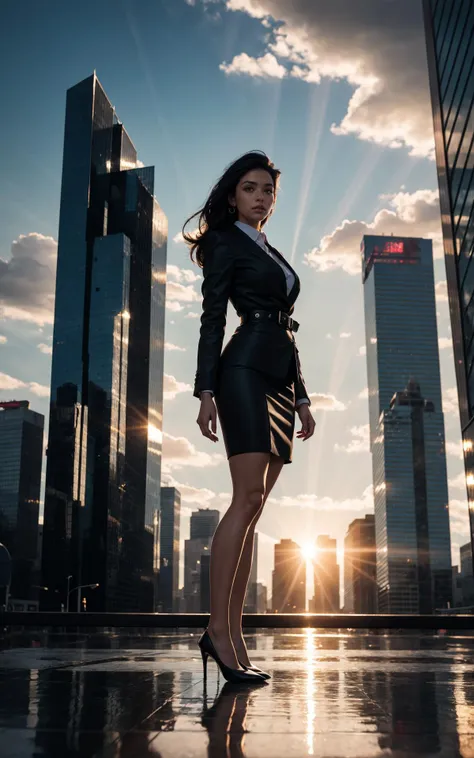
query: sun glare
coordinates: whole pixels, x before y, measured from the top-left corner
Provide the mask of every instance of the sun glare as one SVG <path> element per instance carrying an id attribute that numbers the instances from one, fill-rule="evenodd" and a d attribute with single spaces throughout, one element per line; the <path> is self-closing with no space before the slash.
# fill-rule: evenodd
<path id="1" fill-rule="evenodd" d="M 302 546 L 301 551 L 304 558 L 308 562 L 315 559 L 316 553 L 316 548 L 314 544 L 310 543 L 306 543 L 306 544 Z"/>

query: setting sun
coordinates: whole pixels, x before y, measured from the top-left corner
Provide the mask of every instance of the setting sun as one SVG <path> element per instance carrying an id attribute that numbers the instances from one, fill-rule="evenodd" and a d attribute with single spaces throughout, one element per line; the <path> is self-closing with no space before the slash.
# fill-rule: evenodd
<path id="1" fill-rule="evenodd" d="M 307 562 L 314 560 L 316 553 L 316 546 L 311 543 L 307 543 L 301 547 L 301 552 L 304 558 Z"/>

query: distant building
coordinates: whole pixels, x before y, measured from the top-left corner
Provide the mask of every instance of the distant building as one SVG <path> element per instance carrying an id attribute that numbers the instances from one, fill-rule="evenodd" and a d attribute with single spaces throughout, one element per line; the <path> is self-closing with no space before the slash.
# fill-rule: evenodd
<path id="1" fill-rule="evenodd" d="M 375 543 L 375 518 L 373 514 L 368 514 L 363 518 L 354 519 L 349 525 L 344 544 L 344 613 L 373 614 L 377 612 L 376 556 Z"/>
<path id="2" fill-rule="evenodd" d="M 452 578 L 444 420 L 442 405 L 432 247 L 431 239 L 365 235 L 361 244 L 364 292 L 369 411 L 375 509 L 376 565 L 378 592 L 378 611 L 384 613 L 431 613 L 451 602 Z"/>
<path id="3" fill-rule="evenodd" d="M 252 565 L 247 590 L 244 608 L 245 613 L 257 613 L 257 586 L 258 564 L 258 532 L 255 532 L 254 538 L 253 553 Z"/>
<path id="4" fill-rule="evenodd" d="M 0 402 L 0 542 L 7 548 L 12 560 L 12 576 L 10 590 L 10 604 L 15 608 L 15 602 L 34 600 L 37 596 L 37 590 L 33 586 L 37 581 L 36 567 L 38 543 L 38 525 L 43 447 L 44 416 L 29 409 L 28 401 Z"/>
<path id="5" fill-rule="evenodd" d="M 274 546 L 274 568 L 272 576 L 272 612 L 287 613 L 300 613 L 306 611 L 306 564 L 301 552 L 301 547 L 290 539 L 283 539 Z"/>
<path id="6" fill-rule="evenodd" d="M 268 608 L 267 588 L 266 585 L 260 582 L 257 582 L 256 595 L 257 593 L 257 606 L 256 613 L 266 613 Z"/>
<path id="7" fill-rule="evenodd" d="M 97 582 L 99 587 L 87 595 L 88 611 L 154 611 L 155 514 L 159 507 L 161 471 L 167 220 L 154 195 L 154 167 L 144 167 L 126 130 L 94 73 L 67 91 L 60 209 L 44 519 L 43 582 L 49 589 L 40 597 L 43 610 L 58 610 L 65 599 L 68 575 L 72 575 L 72 587 Z"/>
<path id="8" fill-rule="evenodd" d="M 160 609 L 164 612 L 175 612 L 178 604 L 179 586 L 179 559 L 180 537 L 180 520 L 181 498 L 180 492 L 174 487 L 161 487 L 161 518 L 160 541 L 160 575 L 159 580 L 160 594 L 159 599 Z"/>
<path id="9" fill-rule="evenodd" d="M 327 535 L 319 535 L 316 541 L 316 555 L 313 561 L 314 581 L 314 595 L 311 607 L 312 612 L 319 613 L 339 613 L 340 609 L 340 573 L 337 561 L 337 541 Z"/>
<path id="10" fill-rule="evenodd" d="M 446 275 L 459 403 L 471 534 L 471 554 L 474 549 L 474 361 L 472 278 L 474 262 L 474 152 L 473 129 L 474 97 L 474 19 L 472 2 L 443 2 L 436 0 L 423 0 L 428 64 L 433 114 L 434 132 Z"/>
<path id="11" fill-rule="evenodd" d="M 220 513 L 217 509 L 200 508 L 191 514 L 190 523 L 190 539 L 212 539 L 219 522 L 220 517 Z"/>
<path id="12" fill-rule="evenodd" d="M 470 542 L 460 547 L 460 567 L 459 582 L 462 594 L 462 606 L 474 606 L 474 581 L 473 568 L 472 547 L 472 543 Z"/>
<path id="13" fill-rule="evenodd" d="M 210 613 L 210 552 L 202 555 L 200 566 L 200 612 L 205 613 Z"/>
<path id="14" fill-rule="evenodd" d="M 185 540 L 184 569 L 184 598 L 186 612 L 199 612 L 201 603 L 201 557 L 210 552 L 213 537 L 219 522 L 220 514 L 219 510 L 205 509 L 199 509 L 191 514 L 190 525 L 190 539 Z"/>

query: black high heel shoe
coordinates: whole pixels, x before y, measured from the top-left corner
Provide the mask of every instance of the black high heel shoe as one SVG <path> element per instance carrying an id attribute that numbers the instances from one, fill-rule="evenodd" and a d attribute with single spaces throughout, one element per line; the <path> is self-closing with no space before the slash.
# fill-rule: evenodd
<path id="1" fill-rule="evenodd" d="M 262 683 L 262 677 L 255 672 L 245 671 L 238 669 L 232 669 L 221 661 L 207 630 L 205 630 L 198 643 L 200 648 L 203 662 L 204 674 L 205 683 L 207 679 L 207 660 L 209 656 L 215 661 L 226 680 L 233 683 Z"/>
<path id="2" fill-rule="evenodd" d="M 239 660 L 239 664 L 241 665 L 244 670 L 254 672 L 258 674 L 264 679 L 270 679 L 271 675 L 258 667 L 253 665 L 247 666 L 244 664 Z"/>

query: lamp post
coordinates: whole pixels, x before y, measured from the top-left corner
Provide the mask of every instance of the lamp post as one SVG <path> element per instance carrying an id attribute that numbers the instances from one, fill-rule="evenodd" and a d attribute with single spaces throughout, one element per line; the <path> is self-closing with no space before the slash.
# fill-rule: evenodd
<path id="1" fill-rule="evenodd" d="M 67 602 L 67 613 L 69 610 L 69 597 L 71 593 L 77 590 L 77 612 L 80 613 L 80 590 L 84 588 L 90 588 L 95 589 L 99 587 L 99 583 L 88 584 L 82 585 L 75 587 L 68 591 Z"/>

